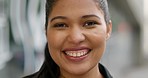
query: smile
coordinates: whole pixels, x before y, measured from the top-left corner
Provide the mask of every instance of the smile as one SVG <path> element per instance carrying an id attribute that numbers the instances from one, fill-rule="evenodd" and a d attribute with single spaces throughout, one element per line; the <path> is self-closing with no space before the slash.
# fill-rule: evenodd
<path id="1" fill-rule="evenodd" d="M 86 59 L 87 59 L 88 55 L 91 51 L 91 49 L 87 47 L 75 47 L 73 48 L 66 48 L 62 51 L 64 54 L 67 60 L 68 59 L 69 61 L 76 62 L 80 62 Z"/>
<path id="2" fill-rule="evenodd" d="M 72 57 L 80 57 L 85 55 L 89 53 L 89 50 L 80 50 L 76 51 L 66 51 L 65 54 Z"/>
<path id="3" fill-rule="evenodd" d="M 85 56 L 91 51 L 91 49 L 84 47 L 79 47 L 75 48 L 68 48 L 62 51 L 62 53 L 63 51 L 65 55 L 69 57 L 77 58 Z"/>

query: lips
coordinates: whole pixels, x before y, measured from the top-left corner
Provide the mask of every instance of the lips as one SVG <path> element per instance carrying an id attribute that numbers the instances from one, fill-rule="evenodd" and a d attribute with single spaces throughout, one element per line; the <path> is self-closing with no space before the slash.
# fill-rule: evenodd
<path id="1" fill-rule="evenodd" d="M 77 51 L 66 51 L 65 54 L 72 57 L 80 57 L 85 55 L 88 54 L 89 51 L 85 50 L 79 50 Z"/>
<path id="2" fill-rule="evenodd" d="M 71 57 L 77 58 L 82 57 L 88 54 L 91 50 L 92 49 L 86 48 L 67 48 L 69 49 L 65 49 L 65 50 L 61 52 L 64 52 L 65 55 Z"/>

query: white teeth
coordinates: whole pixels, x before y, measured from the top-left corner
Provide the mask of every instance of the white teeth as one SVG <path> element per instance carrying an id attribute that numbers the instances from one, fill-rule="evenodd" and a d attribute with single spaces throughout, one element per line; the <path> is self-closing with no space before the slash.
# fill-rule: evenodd
<path id="1" fill-rule="evenodd" d="M 77 53 L 77 56 L 81 56 L 80 53 Z"/>
<path id="2" fill-rule="evenodd" d="M 85 53 L 81 52 L 80 55 L 81 56 Z"/>
<path id="3" fill-rule="evenodd" d="M 80 57 L 85 55 L 89 52 L 83 51 L 66 51 L 65 53 L 69 56 L 76 57 Z"/>
<path id="4" fill-rule="evenodd" d="M 73 53 L 72 56 L 76 57 L 77 55 L 77 53 Z"/>
<path id="5" fill-rule="evenodd" d="M 73 56 L 73 53 L 67 53 L 69 56 Z"/>

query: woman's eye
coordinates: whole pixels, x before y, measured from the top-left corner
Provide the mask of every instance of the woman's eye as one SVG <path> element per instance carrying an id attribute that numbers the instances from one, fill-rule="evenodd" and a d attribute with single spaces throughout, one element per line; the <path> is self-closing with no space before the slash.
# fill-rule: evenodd
<path id="1" fill-rule="evenodd" d="M 84 26 L 88 26 L 89 27 L 94 26 L 99 24 L 95 21 L 88 21 L 84 23 Z"/>
<path id="2" fill-rule="evenodd" d="M 64 23 L 57 23 L 56 25 L 55 23 L 53 27 L 58 28 L 62 28 L 69 27 Z"/>

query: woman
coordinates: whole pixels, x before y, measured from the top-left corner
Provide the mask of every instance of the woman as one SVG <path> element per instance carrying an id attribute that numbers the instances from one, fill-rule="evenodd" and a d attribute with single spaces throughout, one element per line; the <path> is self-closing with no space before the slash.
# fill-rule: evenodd
<path id="1" fill-rule="evenodd" d="M 109 14 L 107 2 L 106 0 L 47 0 L 46 3 L 46 22 L 45 26 L 46 31 L 47 43 L 45 50 L 45 60 L 40 70 L 36 73 L 32 75 L 25 77 L 26 78 L 112 78 L 111 76 L 104 66 L 99 63 L 100 60 L 105 50 L 106 44 L 106 42 L 109 37 L 111 33 L 112 25 Z"/>

